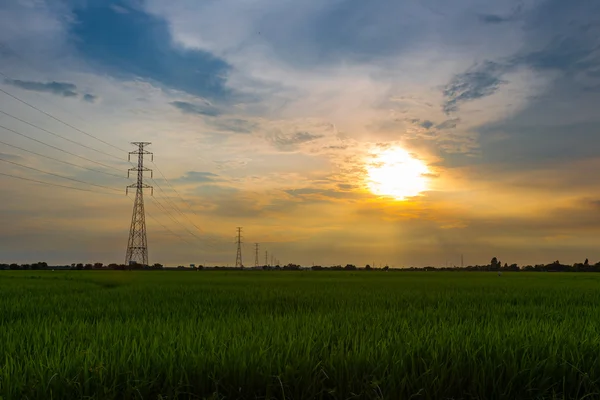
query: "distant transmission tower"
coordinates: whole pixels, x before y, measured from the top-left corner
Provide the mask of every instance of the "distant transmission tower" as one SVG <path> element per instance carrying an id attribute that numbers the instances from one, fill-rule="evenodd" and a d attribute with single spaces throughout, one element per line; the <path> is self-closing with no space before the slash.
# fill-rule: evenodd
<path id="1" fill-rule="evenodd" d="M 265 254 L 265 266 L 268 266 L 268 252 L 266 249 Z"/>
<path id="2" fill-rule="evenodd" d="M 258 267 L 259 265 L 259 244 L 257 243 L 255 243 L 255 267 Z"/>
<path id="3" fill-rule="evenodd" d="M 236 263 L 236 267 L 243 267 L 242 258 L 242 251 L 241 246 L 242 240 L 241 242 L 242 236 L 241 237 L 242 228 L 238 226 L 237 231 L 237 248 Z"/>
<path id="4" fill-rule="evenodd" d="M 137 155 L 138 159 L 138 163 L 136 168 L 130 168 L 128 171 L 128 178 L 131 171 L 137 171 L 137 182 L 126 187 L 126 195 L 131 187 L 136 189 L 136 195 L 133 210 L 125 262 L 126 264 L 137 263 L 143 265 L 148 265 L 148 255 L 146 231 L 144 203 L 143 196 L 143 189 L 148 188 L 152 189 L 151 195 L 153 192 L 153 187 L 143 183 L 143 173 L 150 170 L 152 178 L 152 171 L 144 166 L 144 155 L 150 155 L 153 162 L 153 154 L 144 148 L 152 143 L 146 142 L 132 142 L 132 144 L 138 146 L 138 151 L 130 152 L 128 158 L 130 160 L 132 154 Z"/>

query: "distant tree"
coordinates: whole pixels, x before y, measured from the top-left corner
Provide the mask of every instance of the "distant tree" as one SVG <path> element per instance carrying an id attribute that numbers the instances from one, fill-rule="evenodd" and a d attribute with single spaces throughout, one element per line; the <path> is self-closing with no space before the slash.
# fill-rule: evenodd
<path id="1" fill-rule="evenodd" d="M 368 264 L 365 266 L 365 270 L 371 270 L 372 269 L 370 265 Z"/>
<path id="2" fill-rule="evenodd" d="M 386 265 L 383 269 L 384 271 L 388 271 L 389 270 L 389 266 Z"/>
<path id="3" fill-rule="evenodd" d="M 357 268 L 356 266 L 351 264 L 347 264 L 344 268 L 346 270 L 356 270 Z"/>
<path id="4" fill-rule="evenodd" d="M 586 258 L 584 262 L 585 267 L 586 266 L 589 266 L 589 260 Z"/>

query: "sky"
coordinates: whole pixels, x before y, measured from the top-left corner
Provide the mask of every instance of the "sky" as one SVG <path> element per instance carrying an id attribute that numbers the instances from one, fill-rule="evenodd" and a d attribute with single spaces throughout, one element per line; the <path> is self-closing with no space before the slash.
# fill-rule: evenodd
<path id="1" fill-rule="evenodd" d="M 254 243 L 259 243 L 261 264 L 267 251 L 284 264 L 320 265 L 371 264 L 398 267 L 460 265 L 461 254 L 466 264 L 487 264 L 493 256 L 510 264 L 600 261 L 600 190 L 596 174 L 600 166 L 600 3 L 593 0 L 455 0 L 361 0 L 16 0 L 0 2 L 0 201 L 0 262 L 124 262 L 133 203 L 125 191 L 131 142 L 146 141 L 155 158 L 145 164 L 154 171 L 145 194 L 149 263 L 235 265 L 237 227 L 243 227 L 243 262 L 254 266 Z M 373 169 L 390 167 L 383 190 L 373 190 Z M 413 178 L 419 180 L 419 191 L 399 199 L 389 188 L 409 189 Z M 413 163 L 422 167 L 417 177 L 407 175 Z M 397 155 L 413 160 L 388 166 Z"/>

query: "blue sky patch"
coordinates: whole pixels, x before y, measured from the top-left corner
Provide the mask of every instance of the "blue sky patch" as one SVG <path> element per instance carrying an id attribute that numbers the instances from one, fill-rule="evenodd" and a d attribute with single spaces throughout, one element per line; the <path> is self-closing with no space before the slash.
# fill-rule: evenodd
<path id="1" fill-rule="evenodd" d="M 165 86 L 195 95 L 213 99 L 222 99 L 229 93 L 225 86 L 225 75 L 229 69 L 228 64 L 206 52 L 180 48 L 173 44 L 167 23 L 163 20 L 136 9 L 121 7 L 95 5 L 74 10 L 75 21 L 70 25 L 70 34 L 79 52 L 88 60 L 95 64 L 108 69 L 109 73 L 117 76 L 131 78 L 135 77 L 155 81 Z"/>

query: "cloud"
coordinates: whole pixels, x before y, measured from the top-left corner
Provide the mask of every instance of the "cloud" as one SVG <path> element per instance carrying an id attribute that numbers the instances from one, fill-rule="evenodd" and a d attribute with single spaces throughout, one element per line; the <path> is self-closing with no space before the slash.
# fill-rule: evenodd
<path id="1" fill-rule="evenodd" d="M 502 75 L 507 72 L 507 66 L 493 61 L 486 61 L 483 63 L 475 65 L 465 72 L 455 75 L 448 85 L 446 85 L 443 91 L 443 95 L 446 99 L 443 109 L 446 114 L 458 111 L 460 104 L 482 98 L 494 94 L 505 81 L 501 79 Z"/>
<path id="2" fill-rule="evenodd" d="M 444 121 L 436 126 L 436 129 L 441 130 L 453 129 L 457 127 L 458 122 L 460 122 L 460 118 L 453 118 L 455 119 L 451 119 Z"/>
<path id="3" fill-rule="evenodd" d="M 25 90 L 43 92 L 51 93 L 59 96 L 66 97 L 77 97 L 77 88 L 75 84 L 63 82 L 58 82 L 54 81 L 45 83 L 43 82 L 27 81 L 8 79 L 3 80 L 5 83 Z"/>
<path id="4" fill-rule="evenodd" d="M 49 82 L 27 81 L 5 78 L 4 83 L 17 87 L 24 90 L 50 93 L 61 97 L 68 98 L 78 97 L 79 95 L 77 85 L 73 83 L 53 81 Z M 93 103 L 97 100 L 97 96 L 86 92 L 85 94 L 81 95 L 81 99 L 87 102 Z"/>
<path id="5" fill-rule="evenodd" d="M 83 99 L 84 100 L 90 103 L 95 103 L 98 98 L 97 96 L 87 93 L 88 94 L 84 94 Z"/>
<path id="6" fill-rule="evenodd" d="M 219 175 L 210 172 L 188 171 L 181 177 L 174 181 L 185 183 L 194 183 L 215 182 L 220 181 Z"/>
<path id="7" fill-rule="evenodd" d="M 22 159 L 22 157 L 13 154 L 3 153 L 0 152 L 0 158 L 11 161 L 18 161 Z"/>
<path id="8" fill-rule="evenodd" d="M 484 15 L 480 15 L 479 18 L 482 22 L 490 24 L 497 24 L 511 21 L 513 19 L 509 17 L 503 17 L 498 15 L 490 14 L 486 14 Z"/>
<path id="9" fill-rule="evenodd" d="M 428 120 L 424 120 L 422 121 L 418 119 L 413 119 L 409 121 L 416 124 L 427 130 L 429 130 L 434 124 L 434 123 Z"/>
<path id="10" fill-rule="evenodd" d="M 335 200 L 343 199 L 348 200 L 364 198 L 369 197 L 369 195 L 358 192 L 343 190 L 337 190 L 321 188 L 300 188 L 298 189 L 291 189 L 284 191 L 288 194 L 292 196 L 302 198 L 308 200 L 316 200 L 337 199 Z"/>
<path id="11" fill-rule="evenodd" d="M 110 5 L 110 7 L 114 12 L 122 14 L 128 14 L 130 11 L 126 8 L 122 6 L 114 4 Z"/>
<path id="12" fill-rule="evenodd" d="M 69 34 L 77 48 L 79 54 L 98 68 L 102 68 L 104 72 L 120 78 L 139 78 L 195 95 L 215 99 L 221 99 L 233 93 L 225 86 L 226 75 L 229 68 L 227 63 L 205 51 L 178 48 L 173 41 L 166 21 L 158 17 L 146 13 L 138 8 L 129 8 L 125 14 L 120 8 L 96 3 L 94 5 L 77 7 L 73 11 L 73 21 L 69 26 Z"/>
<path id="13" fill-rule="evenodd" d="M 213 117 L 220 115 L 219 110 L 210 104 L 211 103 L 206 102 L 203 104 L 195 104 L 183 101 L 174 101 L 170 103 L 170 104 L 184 113 L 189 114 L 194 114 Z"/>
<path id="14" fill-rule="evenodd" d="M 221 131 L 226 132 L 231 132 L 243 134 L 251 134 L 254 130 L 258 128 L 258 123 L 247 119 L 237 118 L 221 118 L 217 119 L 213 119 L 206 122 L 211 126 Z"/>
<path id="15" fill-rule="evenodd" d="M 316 140 L 325 137 L 321 134 L 312 134 L 308 132 L 296 132 L 289 134 L 284 134 L 280 133 L 273 136 L 269 137 L 269 141 L 280 151 L 293 151 L 298 149 L 298 145 Z"/>

